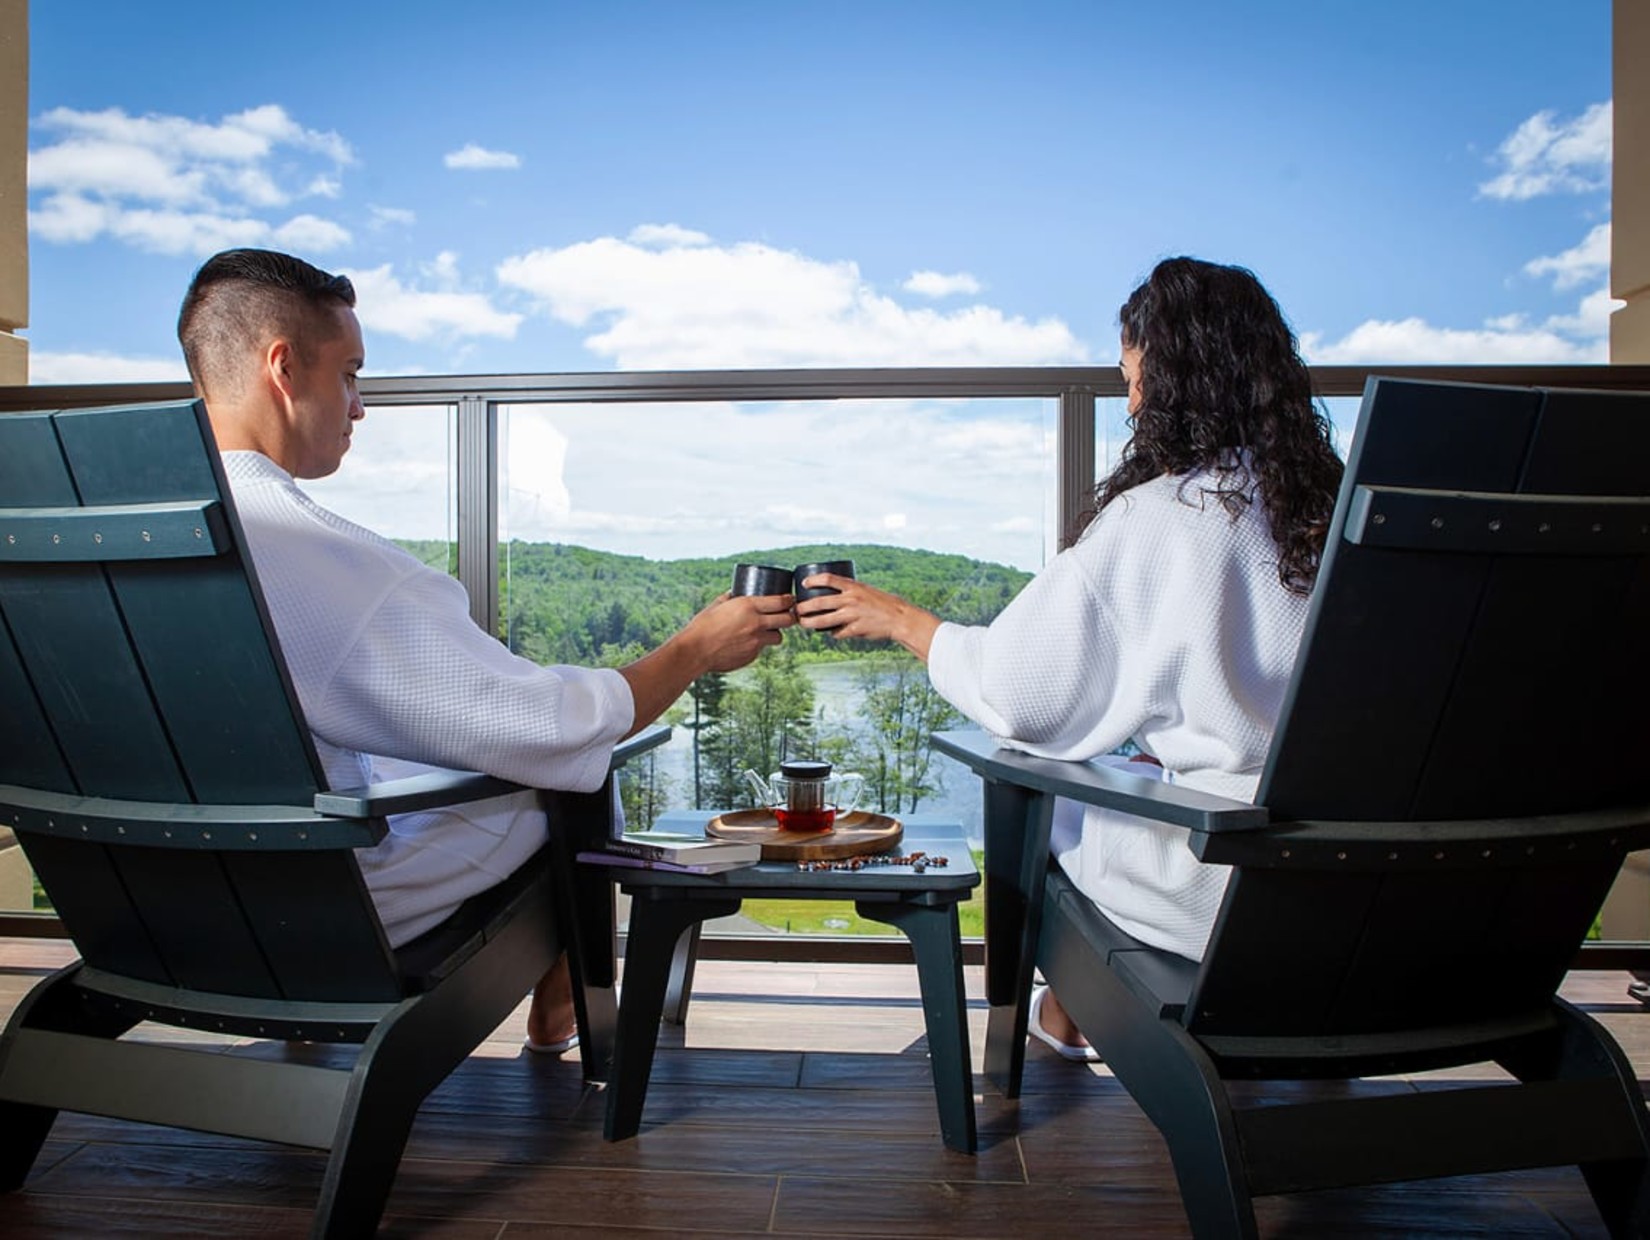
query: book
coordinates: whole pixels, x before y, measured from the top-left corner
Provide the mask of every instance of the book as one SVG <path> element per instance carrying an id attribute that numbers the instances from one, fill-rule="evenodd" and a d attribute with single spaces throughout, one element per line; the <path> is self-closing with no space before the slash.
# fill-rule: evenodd
<path id="1" fill-rule="evenodd" d="M 626 833 L 608 840 L 604 846 L 607 852 L 681 865 L 686 864 L 698 865 L 725 862 L 753 864 L 761 859 L 761 845 L 756 842 L 709 838 L 701 833 L 694 834 L 652 830 Z"/>
<path id="2" fill-rule="evenodd" d="M 710 861 L 681 864 L 601 850 L 588 850 L 577 853 L 577 860 L 584 863 L 689 874 L 714 874 L 746 868 L 755 864 L 755 860 Z"/>

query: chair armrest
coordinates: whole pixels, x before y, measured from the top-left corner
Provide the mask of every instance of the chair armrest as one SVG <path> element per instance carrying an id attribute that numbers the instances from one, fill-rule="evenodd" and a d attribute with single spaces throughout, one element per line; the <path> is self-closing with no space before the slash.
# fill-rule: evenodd
<path id="1" fill-rule="evenodd" d="M 672 729 L 665 725 L 652 725 L 618 743 L 614 748 L 611 765 L 611 769 L 616 770 L 632 759 L 663 745 L 671 739 Z"/>
<path id="2" fill-rule="evenodd" d="M 318 793 L 313 802 L 316 811 L 330 816 L 359 819 L 410 812 L 435 807 L 476 801 L 522 791 L 522 785 L 476 772 L 441 770 L 375 784 Z"/>
<path id="3" fill-rule="evenodd" d="M 332 816 L 359 819 L 476 801 L 524 790 L 522 785 L 476 772 L 441 770 L 371 785 L 318 793 L 314 800 L 315 811 Z M 627 761 L 669 741 L 671 728 L 655 725 L 614 746 L 610 769 L 617 769 Z"/>
<path id="4" fill-rule="evenodd" d="M 983 778 L 1060 796 L 1085 804 L 1100 806 L 1207 833 L 1254 830 L 1268 826 L 1271 817 L 1265 807 L 1129 774 L 1092 763 L 1048 759 L 1001 747 L 990 737 L 977 729 L 934 733 L 933 747 L 970 767 Z"/>

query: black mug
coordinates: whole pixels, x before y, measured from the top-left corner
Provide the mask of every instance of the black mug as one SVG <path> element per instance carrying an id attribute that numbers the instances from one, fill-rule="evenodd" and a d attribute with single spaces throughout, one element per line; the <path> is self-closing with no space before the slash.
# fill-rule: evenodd
<path id="1" fill-rule="evenodd" d="M 741 563 L 735 566 L 731 593 L 735 596 L 758 596 L 781 595 L 791 592 L 793 573 L 789 570 L 773 566 Z"/>
<path id="2" fill-rule="evenodd" d="M 799 602 L 806 599 L 839 593 L 838 589 L 823 586 L 804 588 L 802 583 L 806 578 L 821 573 L 830 573 L 841 577 L 855 578 L 855 563 L 850 560 L 839 560 L 813 563 L 797 567 L 794 573 L 794 586 L 792 591 Z"/>

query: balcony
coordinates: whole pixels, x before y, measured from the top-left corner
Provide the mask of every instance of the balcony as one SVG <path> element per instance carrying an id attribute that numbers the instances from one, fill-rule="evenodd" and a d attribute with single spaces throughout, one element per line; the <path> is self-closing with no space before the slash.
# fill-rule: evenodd
<path id="1" fill-rule="evenodd" d="M 523 1007 L 425 1105 L 391 1198 L 382 1234 L 489 1236 L 603 1229 L 613 1233 L 956 1235 L 1186 1234 L 1178 1189 L 1155 1130 L 1104 1069 L 1073 1068 L 1033 1047 L 1024 1097 L 1011 1103 L 976 1078 L 981 1153 L 974 1160 L 946 1152 L 939 1140 L 913 971 L 902 940 L 734 932 L 708 941 L 688 1026 L 665 1034 L 640 1138 L 613 1145 L 600 1139 L 602 1094 L 582 1084 L 576 1064 L 522 1054 Z M 509 518 L 500 466 L 501 425 L 525 407 L 601 407 L 616 429 L 630 405 L 733 400 L 782 419 L 800 402 L 885 400 L 1012 401 L 1049 427 L 1050 519 L 1040 537 L 1056 542 L 1112 446 L 1123 387 L 1113 371 L 1076 370 L 475 377 L 380 380 L 363 386 L 379 422 L 434 409 L 426 438 L 440 466 L 433 502 L 451 515 L 451 561 L 481 624 L 504 631 L 510 587 L 500 548 Z M 305 1234 L 323 1161 L 317 1154 L 65 1115 L 24 1191 L 0 1204 L 0 1230 L 9 1235 Z M 1557 1170 L 1266 1200 L 1260 1217 L 1264 1234 L 1603 1234 L 1580 1174 Z M 1643 1009 L 1625 998 L 1626 973 L 1650 944 L 1602 943 L 1588 949 L 1565 992 L 1608 1026 L 1647 1080 L 1650 1046 Z M 44 973 L 74 957 L 46 914 L 1 914 L 0 969 L 0 1016 Z M 1395 368 L 1381 373 L 1562 386 L 1650 387 L 1650 367 Z M 117 403 L 185 396 L 176 384 L 135 388 L 0 388 L 0 410 Z M 1319 392 L 1342 410 L 1363 386 L 1364 370 L 1318 370 Z M 222 1053 L 303 1057 L 324 1048 L 225 1043 Z M 975 1065 L 984 1041 L 978 965 L 968 970 Z M 1359 1082 L 1370 1092 L 1437 1088 L 1450 1076 Z M 139 1036 L 182 1037 L 156 1028 Z"/>

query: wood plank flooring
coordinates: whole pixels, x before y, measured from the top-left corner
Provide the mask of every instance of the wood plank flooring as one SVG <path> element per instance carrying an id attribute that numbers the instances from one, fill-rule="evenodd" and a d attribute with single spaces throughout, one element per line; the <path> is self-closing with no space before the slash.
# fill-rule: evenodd
<path id="1" fill-rule="evenodd" d="M 536 1237 L 754 1236 L 1183 1237 L 1187 1226 L 1164 1147 L 1150 1123 L 1104 1069 L 1070 1065 L 1033 1045 L 1022 1099 L 1009 1103 L 979 1078 L 980 1153 L 974 1159 L 946 1151 L 939 1138 L 913 968 L 900 965 L 783 965 L 702 962 L 687 1028 L 664 1030 L 640 1137 L 613 1145 L 600 1138 L 602 1095 L 580 1081 L 576 1056 L 550 1060 L 522 1051 L 525 1005 L 425 1103 L 403 1161 L 379 1235 L 467 1240 Z M 65 1114 L 23 1189 L 0 1199 L 0 1237 L 305 1237 L 325 1161 L 317 1153 Z M 1257 1204 L 1262 1234 L 1271 1237 L 1405 1236 L 1590 1237 L 1605 1235 L 1579 1173 L 1563 1169 L 1264 1199 Z M 1650 1014 L 1626 999 L 1624 973 L 1573 974 L 1566 992 L 1610 1026 L 1644 1077 L 1650 1077 Z M 65 944 L 0 939 L 0 1018 L 46 971 L 72 957 Z M 976 1068 L 982 1047 L 985 1015 L 977 969 L 968 973 Z M 226 1053 L 323 1053 L 253 1045 Z M 1415 1081 L 1360 1083 L 1366 1090 L 1413 1089 Z"/>

